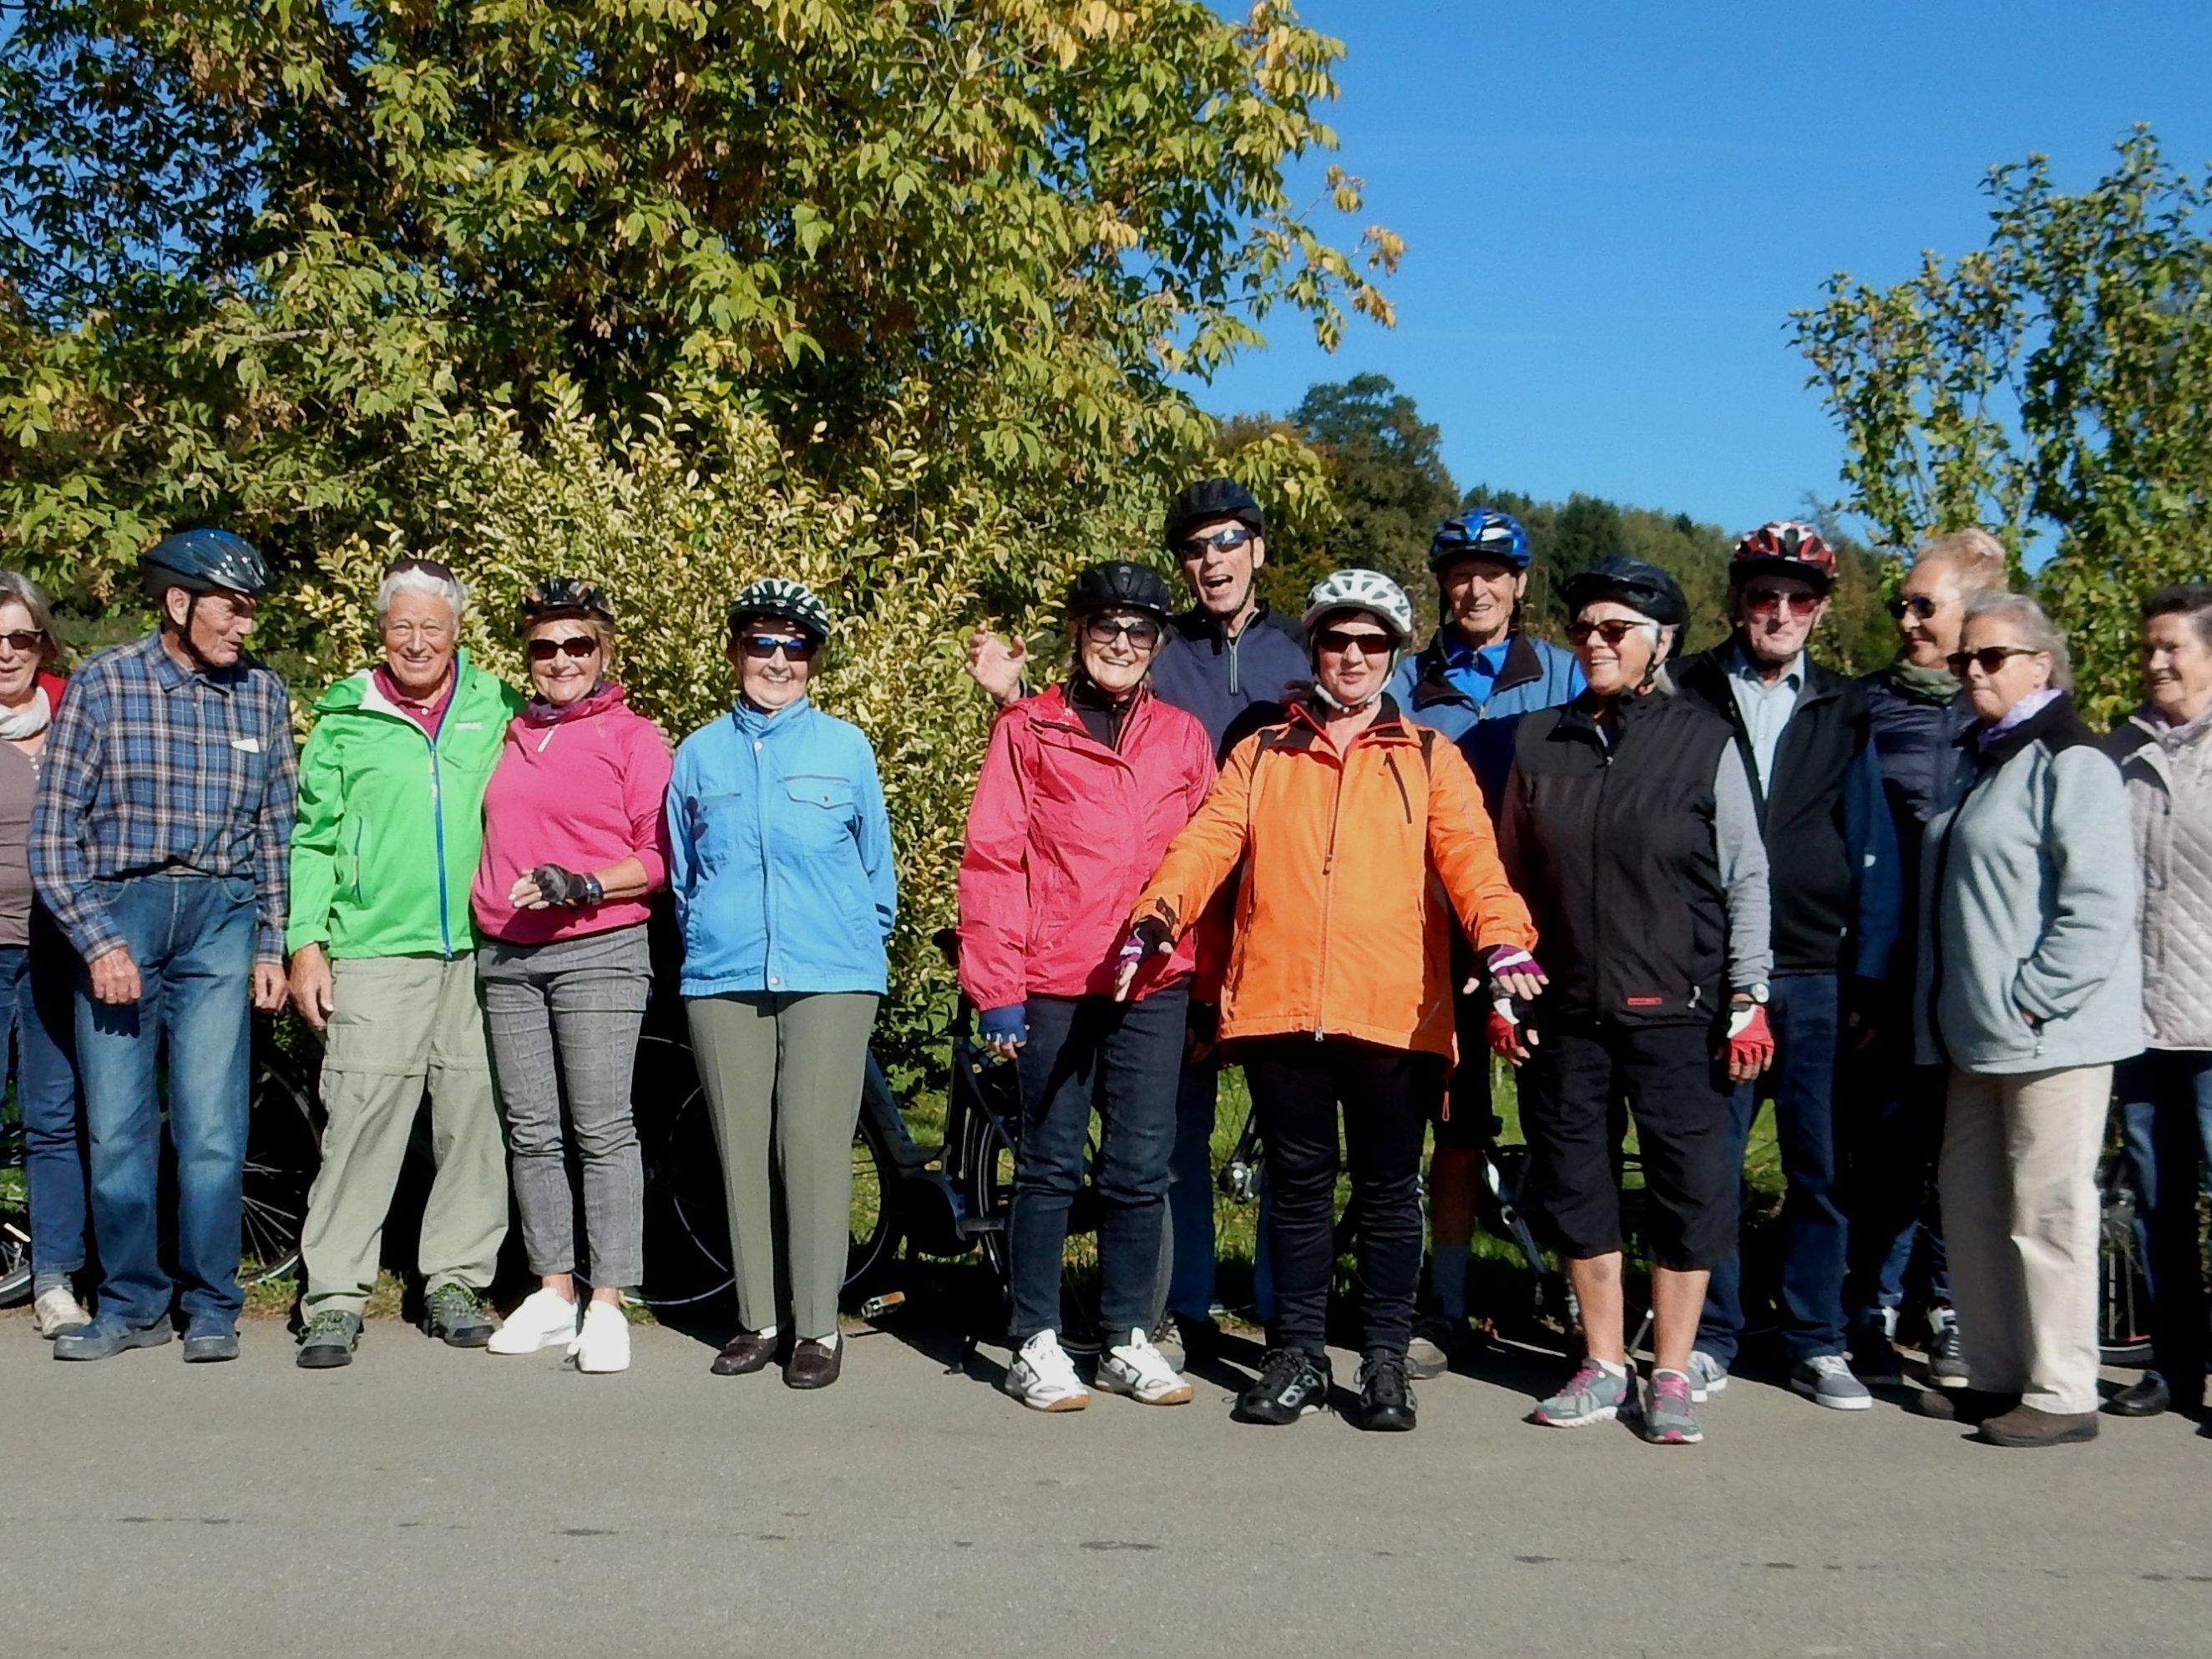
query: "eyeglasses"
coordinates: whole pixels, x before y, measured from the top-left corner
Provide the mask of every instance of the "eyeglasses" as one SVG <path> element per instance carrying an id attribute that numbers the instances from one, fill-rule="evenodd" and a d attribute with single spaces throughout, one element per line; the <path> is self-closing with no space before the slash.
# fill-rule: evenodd
<path id="1" fill-rule="evenodd" d="M 1656 641 L 1658 624 L 1647 619 L 1609 618 L 1597 621 L 1577 620 L 1568 624 L 1566 633 L 1571 641 L 1579 644 L 1595 634 L 1607 646 L 1616 647 L 1632 634 L 1650 630 Z"/>
<path id="2" fill-rule="evenodd" d="M 797 663 L 811 662 L 818 651 L 817 642 L 809 637 L 777 635 L 752 635 L 740 637 L 738 642 L 744 654 L 750 659 L 763 661 L 770 660 L 780 649 L 788 661 Z"/>
<path id="3" fill-rule="evenodd" d="M 1243 526 L 1232 526 L 1211 532 L 1186 538 L 1182 545 L 1183 557 L 1200 557 L 1208 550 L 1232 551 L 1243 546 L 1254 538 L 1255 532 Z"/>
<path id="4" fill-rule="evenodd" d="M 1160 623 L 1149 618 L 1127 619 L 1097 617 L 1087 620 L 1085 624 L 1085 635 L 1090 643 L 1109 647 L 1120 636 L 1125 635 L 1133 645 L 1141 649 L 1149 649 L 1157 645 L 1162 632 Z"/>
<path id="5" fill-rule="evenodd" d="M 457 583 L 457 579 L 449 566 L 441 562 L 426 558 L 409 556 L 394 560 L 386 566 L 383 574 L 386 579 L 404 574 L 422 574 L 447 583 Z"/>
<path id="6" fill-rule="evenodd" d="M 1908 613 L 1923 621 L 1930 619 L 1939 607 L 1937 602 L 1923 595 L 1893 598 L 1887 604 L 1887 609 L 1893 618 L 1901 620 Z"/>
<path id="7" fill-rule="evenodd" d="M 548 663 L 561 655 L 580 659 L 590 657 L 599 650 L 599 642 L 596 637 L 586 633 L 555 639 L 536 639 L 528 642 L 527 655 L 532 663 Z"/>
<path id="8" fill-rule="evenodd" d="M 1788 592 L 1769 588 L 1753 588 L 1747 591 L 1744 595 L 1745 606 L 1751 613 L 1759 616 L 1772 616 L 1785 604 L 1791 616 L 1800 617 L 1812 616 L 1822 601 L 1822 596 L 1808 592 Z"/>
<path id="9" fill-rule="evenodd" d="M 0 634 L 0 643 L 16 652 L 27 653 L 41 650 L 47 636 L 43 629 L 10 631 Z"/>
<path id="10" fill-rule="evenodd" d="M 2013 647 L 1987 647 L 1972 651 L 1961 651 L 1950 653 L 1946 660 L 1952 673 L 1963 680 L 1970 665 L 1978 666 L 1984 676 L 1994 677 L 2002 670 L 2008 659 L 2014 657 L 2040 655 L 2044 653 L 2033 648 Z"/>
<path id="11" fill-rule="evenodd" d="M 1316 635 L 1316 643 L 1321 651 L 1335 654 L 1342 654 L 1357 647 L 1364 656 L 1376 657 L 1389 654 L 1394 647 L 1390 635 L 1382 632 L 1350 632 L 1339 629 L 1324 629 Z"/>

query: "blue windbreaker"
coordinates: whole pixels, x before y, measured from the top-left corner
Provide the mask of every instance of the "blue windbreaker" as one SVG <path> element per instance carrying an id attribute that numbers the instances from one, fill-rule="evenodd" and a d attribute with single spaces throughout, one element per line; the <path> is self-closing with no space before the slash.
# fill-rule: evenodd
<path id="1" fill-rule="evenodd" d="M 1422 651 L 1400 662 L 1389 692 L 1412 720 L 1440 731 L 1460 748 L 1474 773 L 1492 817 L 1496 817 L 1514 757 L 1516 727 L 1520 715 L 1571 702 L 1584 688 L 1580 663 L 1566 650 L 1516 632 L 1510 635 L 1504 659 L 1486 701 L 1477 705 L 1447 673 L 1445 635 L 1441 629 Z"/>

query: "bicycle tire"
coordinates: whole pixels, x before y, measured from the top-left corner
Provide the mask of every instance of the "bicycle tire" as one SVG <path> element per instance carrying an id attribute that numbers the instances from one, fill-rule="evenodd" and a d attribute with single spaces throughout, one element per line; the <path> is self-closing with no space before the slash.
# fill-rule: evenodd
<path id="1" fill-rule="evenodd" d="M 241 1226 L 239 1283 L 246 1288 L 295 1277 L 299 1268 L 307 1198 L 319 1168 L 321 1115 L 319 1092 L 305 1072 L 279 1049 L 263 1042 L 255 1044 L 248 1127 L 241 1186 Z"/>
<path id="2" fill-rule="evenodd" d="M 20 1115 L 11 1115 L 0 1121 L 0 1307 L 14 1306 L 29 1299 L 33 1281 L 24 1140 Z"/>
<path id="3" fill-rule="evenodd" d="M 2142 1365 L 2152 1358 L 2149 1285 L 2142 1258 L 2134 1198 L 2122 1178 L 2118 1155 L 2108 1153 L 2099 1159 L 2098 1181 L 2100 1202 L 2098 1267 L 2099 1340 L 2102 1363 L 2118 1366 Z"/>

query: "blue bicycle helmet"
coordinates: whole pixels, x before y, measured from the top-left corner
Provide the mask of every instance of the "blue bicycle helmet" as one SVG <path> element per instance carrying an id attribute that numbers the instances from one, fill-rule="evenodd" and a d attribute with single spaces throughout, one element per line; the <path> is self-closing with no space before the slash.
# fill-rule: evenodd
<path id="1" fill-rule="evenodd" d="M 1532 557 L 1525 529 L 1515 515 L 1486 507 L 1475 507 L 1443 522 L 1432 538 L 1428 560 L 1431 572 L 1439 572 L 1461 557 L 1474 556 L 1491 557 L 1523 572 L 1530 567 Z"/>
<path id="2" fill-rule="evenodd" d="M 260 553 L 246 539 L 226 530 L 204 528 L 173 532 L 139 556 L 139 570 L 148 592 L 157 599 L 171 588 L 181 588 L 195 594 L 221 589 L 254 596 L 265 592 L 272 584 L 270 571 Z"/>

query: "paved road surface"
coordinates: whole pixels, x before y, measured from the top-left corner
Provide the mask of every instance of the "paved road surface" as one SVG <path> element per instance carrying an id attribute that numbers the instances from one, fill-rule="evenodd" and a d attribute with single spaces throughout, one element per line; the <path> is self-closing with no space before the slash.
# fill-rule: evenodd
<path id="1" fill-rule="evenodd" d="M 1743 1382 L 1710 1409 L 1705 1446 L 1662 1451 L 1612 1428 L 1547 1433 L 1516 1420 L 1553 1365 L 1515 1361 L 1422 1386 L 1419 1432 L 1370 1437 L 1333 1416 L 1275 1431 L 1232 1425 L 1220 1370 L 1189 1407 L 1160 1411 L 1106 1397 L 1077 1416 L 1031 1415 L 995 1393 L 995 1354 L 948 1374 L 949 1348 L 911 1332 L 855 1339 L 842 1384 L 817 1396 L 707 1374 L 708 1348 L 669 1330 L 641 1330 L 633 1371 L 605 1379 L 565 1373 L 552 1353 L 518 1360 L 450 1352 L 380 1321 L 349 1370 L 300 1374 L 277 1326 L 252 1325 L 239 1364 L 186 1369 L 174 1345 L 86 1367 L 52 1364 L 21 1317 L 0 1318 L 2 1653 L 11 1655 L 978 1655 L 1677 1656 L 2203 1656 L 2212 1652 L 2212 1443 L 2180 1419 L 2117 1425 L 2095 1445 L 2027 1454 L 1984 1449 L 1889 1406 L 1847 1417 Z"/>

